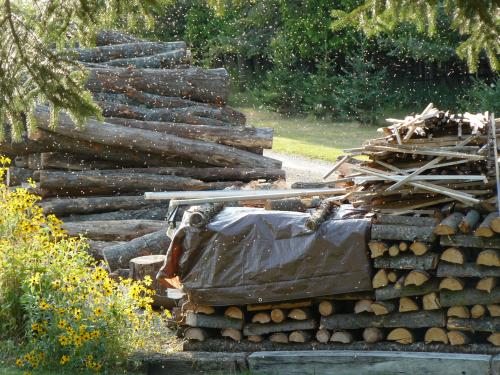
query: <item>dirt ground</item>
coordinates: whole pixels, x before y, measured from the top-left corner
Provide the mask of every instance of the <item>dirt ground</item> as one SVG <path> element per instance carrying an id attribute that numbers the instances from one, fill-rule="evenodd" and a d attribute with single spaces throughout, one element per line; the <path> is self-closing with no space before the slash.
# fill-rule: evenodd
<path id="1" fill-rule="evenodd" d="M 280 160 L 284 163 L 282 167 L 286 172 L 286 178 L 288 186 L 296 182 L 317 182 L 324 181 L 322 177 L 326 173 L 332 168 L 333 164 L 329 162 L 320 160 L 312 159 L 306 157 L 273 152 L 274 151 L 265 150 L 263 155 Z"/>

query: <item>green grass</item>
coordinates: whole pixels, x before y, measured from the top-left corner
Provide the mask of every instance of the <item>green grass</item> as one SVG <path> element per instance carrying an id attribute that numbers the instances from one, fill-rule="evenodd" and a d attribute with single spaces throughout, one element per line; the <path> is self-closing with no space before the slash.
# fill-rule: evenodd
<path id="1" fill-rule="evenodd" d="M 236 108 L 246 114 L 248 124 L 260 127 L 274 127 L 274 136 L 273 151 L 304 156 L 311 158 L 329 161 L 335 161 L 339 155 L 343 155 L 343 149 L 357 147 L 366 139 L 377 137 L 376 127 L 364 126 L 351 122 L 335 122 L 306 117 L 287 117 L 274 112 L 247 106 Z"/>

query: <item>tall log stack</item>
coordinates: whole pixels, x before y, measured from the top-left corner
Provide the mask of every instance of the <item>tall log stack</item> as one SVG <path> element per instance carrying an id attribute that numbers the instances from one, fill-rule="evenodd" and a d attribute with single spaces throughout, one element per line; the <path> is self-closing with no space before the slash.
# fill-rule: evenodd
<path id="1" fill-rule="evenodd" d="M 15 158 L 6 178 L 9 186 L 19 186 L 30 178 L 37 182 L 36 190 L 43 198 L 41 204 L 46 214 L 55 214 L 65 222 L 64 226 L 71 235 L 85 234 L 91 241 L 91 252 L 98 258 L 107 258 L 112 270 L 129 268 L 128 261 L 139 255 L 151 255 L 167 251 L 166 220 L 168 203 L 146 202 L 142 196 L 147 191 L 209 190 L 237 187 L 254 180 L 274 181 L 285 177 L 280 162 L 263 156 L 261 151 L 272 147 L 273 129 L 249 127 L 243 114 L 226 106 L 229 95 L 229 77 L 226 69 L 204 69 L 191 66 L 191 54 L 185 42 L 150 42 L 112 31 L 104 31 L 98 35 L 96 48 L 79 48 L 66 51 L 68 55 L 85 65 L 89 73 L 86 85 L 103 111 L 104 122 L 90 119 L 84 127 L 77 127 L 68 114 L 60 114 L 55 128 L 49 125 L 51 115 L 47 107 L 39 105 L 34 113 L 38 129 L 26 132 L 21 141 L 12 142 L 8 130 L 6 140 L 0 144 L 0 153 Z"/>

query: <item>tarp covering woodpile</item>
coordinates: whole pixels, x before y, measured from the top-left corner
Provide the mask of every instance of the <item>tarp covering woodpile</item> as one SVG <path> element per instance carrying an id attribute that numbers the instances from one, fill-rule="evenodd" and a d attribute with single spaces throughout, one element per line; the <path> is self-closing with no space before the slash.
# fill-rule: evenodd
<path id="1" fill-rule="evenodd" d="M 91 252 L 99 259 L 105 258 L 112 270 L 129 269 L 129 259 L 139 255 L 155 254 L 168 248 L 169 240 L 166 235 L 168 202 L 148 202 L 141 196 L 145 191 L 214 190 L 229 187 L 238 188 L 252 180 L 273 181 L 285 178 L 280 162 L 263 156 L 263 149 L 272 148 L 273 129 L 248 126 L 244 115 L 226 105 L 229 95 L 229 75 L 225 69 L 204 69 L 191 66 L 191 54 L 184 41 L 151 42 L 113 31 L 103 31 L 97 35 L 96 47 L 69 49 L 67 55 L 83 64 L 89 73 L 86 85 L 103 111 L 104 123 L 90 118 L 83 127 L 77 127 L 68 115 L 61 113 L 55 127 L 51 126 L 49 108 L 41 104 L 34 111 L 37 129 L 27 129 L 22 140 L 12 142 L 7 128 L 6 139 L 0 143 L 0 153 L 13 157 L 14 161 L 7 174 L 7 184 L 14 189 L 32 178 L 36 183 L 35 192 L 43 197 L 41 204 L 46 214 L 55 214 L 65 221 L 64 228 L 72 235 L 82 234 L 90 239 Z"/>

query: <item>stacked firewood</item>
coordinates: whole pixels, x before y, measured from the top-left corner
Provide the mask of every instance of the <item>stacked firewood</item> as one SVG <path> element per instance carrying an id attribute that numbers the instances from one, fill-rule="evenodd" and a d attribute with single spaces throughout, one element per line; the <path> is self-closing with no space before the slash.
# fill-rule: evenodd
<path id="1" fill-rule="evenodd" d="M 402 119 L 387 119 L 392 125 L 379 129 L 383 133 L 383 137 L 366 141 L 361 148 L 346 150 L 350 153 L 340 160 L 336 168 L 345 163 L 350 166 L 350 171 L 333 182 L 352 185 L 349 200 L 357 207 L 363 207 L 367 209 L 378 209 L 385 213 L 403 213 L 425 208 L 430 208 L 449 203 L 455 203 L 464 207 L 478 207 L 491 211 L 497 200 L 494 196 L 495 174 L 493 151 L 496 144 L 496 132 L 493 137 L 494 121 L 488 114 L 455 114 L 438 110 L 431 104 L 420 114 Z M 368 157 L 368 161 L 352 163 L 358 155 Z"/>
<path id="2" fill-rule="evenodd" d="M 179 334 L 187 340 L 186 350 L 211 350 L 208 346 L 223 350 L 249 350 L 287 348 L 281 344 L 303 349 L 328 348 L 398 350 L 435 350 L 469 352 L 497 352 L 500 345 L 500 291 L 497 287 L 497 278 L 500 274 L 500 241 L 492 227 L 500 231 L 500 218 L 496 215 L 481 216 L 477 211 L 455 212 L 445 215 L 437 211 L 425 210 L 416 215 L 380 215 L 374 216 L 369 246 L 373 267 L 372 292 L 362 292 L 302 300 L 241 306 L 199 306 L 183 299 L 175 310 Z M 484 233 L 485 226 L 491 229 L 491 233 Z"/>
<path id="3" fill-rule="evenodd" d="M 271 128 L 255 128 L 247 125 L 243 114 L 226 106 L 229 93 L 229 77 L 226 69 L 203 69 L 190 66 L 190 53 L 183 41 L 166 43 L 144 41 L 121 33 L 108 31 L 98 34 L 96 48 L 80 48 L 68 50 L 68 55 L 86 65 L 89 75 L 86 85 L 103 111 L 104 123 L 90 118 L 83 127 L 78 127 L 68 115 L 60 113 L 56 128 L 50 125 L 51 112 L 42 104 L 34 110 L 36 130 L 27 129 L 22 141 L 12 141 L 8 129 L 5 140 L 0 143 L 0 153 L 15 159 L 7 175 L 7 184 L 14 188 L 23 184 L 30 178 L 36 182 L 35 191 L 43 197 L 41 204 L 45 213 L 60 216 L 70 236 L 82 234 L 90 239 L 91 252 L 99 259 L 106 258 L 112 270 L 128 269 L 130 260 L 138 256 L 166 252 L 170 240 L 166 235 L 168 202 L 146 201 L 142 196 L 144 192 L 224 189 L 230 187 L 238 188 L 245 183 L 257 180 L 273 181 L 284 178 L 281 162 L 262 156 L 263 149 L 272 148 L 273 132 Z"/>

